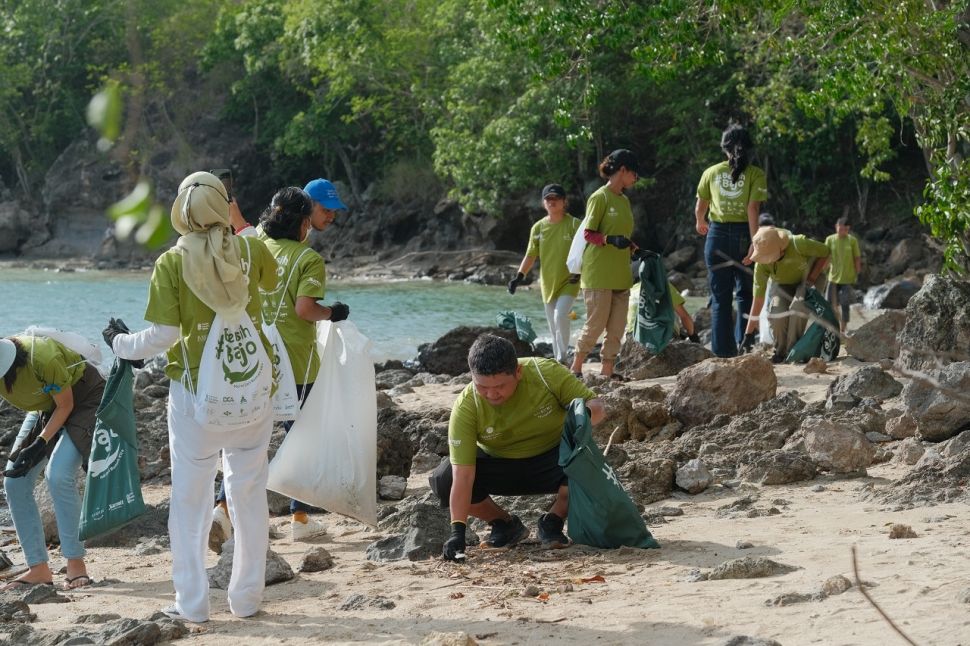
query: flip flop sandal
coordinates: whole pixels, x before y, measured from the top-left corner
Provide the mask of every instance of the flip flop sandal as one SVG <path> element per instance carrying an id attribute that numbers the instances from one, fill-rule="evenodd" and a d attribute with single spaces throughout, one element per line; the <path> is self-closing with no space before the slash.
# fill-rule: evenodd
<path id="1" fill-rule="evenodd" d="M 67 577 L 65 580 L 64 590 L 71 590 L 86 587 L 92 584 L 93 580 L 87 575 L 79 575 L 74 577 Z M 81 581 L 81 583 L 74 585 L 76 581 Z"/>
<path id="2" fill-rule="evenodd" d="M 19 579 L 14 579 L 6 584 L 2 589 L 4 591 L 25 590 L 33 587 L 47 585 L 53 585 L 53 581 L 41 582 L 32 582 Z"/>

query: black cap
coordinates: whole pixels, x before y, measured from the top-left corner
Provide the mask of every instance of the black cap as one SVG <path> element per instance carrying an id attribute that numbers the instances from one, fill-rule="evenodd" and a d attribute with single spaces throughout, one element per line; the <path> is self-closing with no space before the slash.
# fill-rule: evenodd
<path id="1" fill-rule="evenodd" d="M 775 221 L 773 216 L 770 213 L 764 212 L 759 215 L 758 226 L 775 226 Z"/>
<path id="2" fill-rule="evenodd" d="M 542 189 L 541 198 L 544 199 L 548 196 L 552 195 L 553 196 L 564 198 L 566 197 L 566 193 L 564 188 L 558 184 L 549 184 Z"/>
<path id="3" fill-rule="evenodd" d="M 630 171 L 639 174 L 639 164 L 636 155 L 631 151 L 627 149 L 617 149 L 608 154 L 608 159 L 617 169 L 621 166 L 625 167 Z"/>

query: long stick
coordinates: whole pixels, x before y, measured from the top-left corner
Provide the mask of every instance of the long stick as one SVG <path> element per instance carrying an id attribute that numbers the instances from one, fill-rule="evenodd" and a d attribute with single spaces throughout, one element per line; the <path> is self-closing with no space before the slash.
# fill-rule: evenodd
<path id="1" fill-rule="evenodd" d="M 865 598 L 879 613 L 883 618 L 906 642 L 912 646 L 917 646 L 917 644 L 905 634 L 868 594 L 862 581 L 859 574 L 857 562 L 856 547 L 853 545 L 851 549 L 853 570 L 856 585 Z"/>

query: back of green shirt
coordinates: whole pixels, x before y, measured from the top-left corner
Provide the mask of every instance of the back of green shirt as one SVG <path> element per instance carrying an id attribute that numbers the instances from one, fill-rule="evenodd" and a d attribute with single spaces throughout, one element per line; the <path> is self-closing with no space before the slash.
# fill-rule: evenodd
<path id="1" fill-rule="evenodd" d="M 805 278 L 806 273 L 809 269 L 809 262 L 815 258 L 828 257 L 829 253 L 828 247 L 824 244 L 801 235 L 795 235 L 791 239 L 783 257 L 779 261 L 769 264 L 756 263 L 755 267 L 754 280 L 754 296 L 765 296 L 767 289 L 767 283 L 769 278 L 773 279 L 777 284 L 788 285 L 799 283 Z"/>
<path id="2" fill-rule="evenodd" d="M 144 317 L 147 321 L 162 325 L 176 326 L 180 328 L 180 340 L 165 353 L 169 362 L 164 371 L 171 380 L 181 381 L 185 370 L 189 369 L 193 385 L 198 382 L 198 367 L 215 313 L 192 292 L 182 277 L 182 256 L 179 247 L 173 247 L 161 255 L 156 261 L 149 287 L 149 296 Z M 262 333 L 259 289 L 268 290 L 275 288 L 277 277 L 277 265 L 266 246 L 255 237 L 242 238 L 237 236 L 234 241 L 239 244 L 243 267 L 249 277 L 249 299 L 246 310 L 258 332 L 268 356 L 273 359 L 272 347 Z M 188 362 L 187 367 L 181 350 L 184 341 Z"/>
<path id="3" fill-rule="evenodd" d="M 17 369 L 15 381 L 11 390 L 7 390 L 5 385 L 0 379 L 0 396 L 18 409 L 25 411 L 38 411 L 47 412 L 53 409 L 55 404 L 52 396 L 77 383 L 84 373 L 85 361 L 80 355 L 54 340 L 44 336 L 14 336 L 28 354 L 27 364 Z"/>
<path id="4" fill-rule="evenodd" d="M 734 183 L 731 179 L 731 170 L 728 162 L 724 161 L 705 170 L 698 185 L 697 196 L 710 204 L 710 221 L 723 223 L 740 222 L 748 222 L 747 207 L 750 202 L 765 202 L 768 197 L 766 178 L 763 170 L 750 164 Z"/>
<path id="5" fill-rule="evenodd" d="M 449 446 L 451 463 L 458 465 L 475 465 L 478 446 L 490 456 L 508 458 L 525 458 L 539 455 L 559 444 L 567 407 L 574 398 L 593 399 L 595 394 L 553 359 L 522 358 L 518 360 L 523 374 L 512 397 L 500 406 L 492 406 L 476 392 L 474 383 L 470 383 L 459 395 L 453 406 L 449 423 Z"/>
<path id="6" fill-rule="evenodd" d="M 567 213 L 561 222 L 552 223 L 547 216 L 535 223 L 531 229 L 529 244 L 526 252 L 527 256 L 539 258 L 540 264 L 540 284 L 543 301 L 549 303 L 564 295 L 577 297 L 579 289 L 579 283 L 569 283 L 570 272 L 566 266 L 566 260 L 575 232 L 579 229 L 581 221 Z"/>
<path id="7" fill-rule="evenodd" d="M 826 237 L 825 244 L 831 252 L 829 270 L 829 281 L 838 284 L 854 284 L 857 279 L 855 260 L 861 256 L 857 239 L 850 234 L 841 239 L 836 233 Z"/>
<path id="8" fill-rule="evenodd" d="M 623 290 L 630 289 L 634 283 L 630 268 L 631 248 L 621 249 L 609 244 L 601 247 L 588 243 L 583 254 L 581 285 L 583 289 L 604 289 Z M 582 224 L 583 228 L 599 232 L 606 236 L 621 235 L 631 239 L 633 231 L 634 222 L 629 200 L 625 195 L 613 193 L 606 184 L 590 196 L 587 202 L 586 216 Z"/>
<path id="9" fill-rule="evenodd" d="M 269 237 L 260 230 L 259 235 L 277 262 L 277 284 L 272 291 L 261 291 L 264 322 L 268 324 L 275 322 L 290 360 L 296 384 L 301 385 L 314 380 L 319 370 L 319 358 L 316 348 L 316 328 L 314 322 L 304 320 L 297 315 L 295 308 L 297 298 L 304 296 L 317 300 L 325 297 L 326 272 L 325 263 L 319 254 L 302 243 L 286 239 L 277 240 Z"/>

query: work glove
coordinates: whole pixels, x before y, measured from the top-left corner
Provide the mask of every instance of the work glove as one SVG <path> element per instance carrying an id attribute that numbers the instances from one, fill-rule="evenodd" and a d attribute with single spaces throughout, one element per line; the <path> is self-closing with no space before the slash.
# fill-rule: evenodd
<path id="1" fill-rule="evenodd" d="M 756 333 L 752 332 L 753 333 L 746 333 L 744 337 L 740 346 L 740 353 L 745 354 L 751 352 L 754 346 L 755 342 Z"/>
<path id="2" fill-rule="evenodd" d="M 349 306 L 341 302 L 338 301 L 333 303 L 330 307 L 331 310 L 330 321 L 334 323 L 345 320 L 349 317 L 350 310 Z"/>
<path id="3" fill-rule="evenodd" d="M 445 560 L 459 562 L 464 561 L 465 557 L 466 541 L 465 535 L 466 531 L 466 524 L 459 521 L 452 521 L 451 526 L 452 531 L 451 536 L 444 542 L 442 555 Z"/>
<path id="4" fill-rule="evenodd" d="M 625 236 L 619 235 L 609 235 L 611 236 L 606 236 L 605 240 L 607 244 L 610 244 L 620 249 L 624 249 L 628 248 L 631 244 L 631 240 Z"/>
<path id="5" fill-rule="evenodd" d="M 579 282 L 581 277 L 581 274 L 576 273 L 578 274 L 570 274 L 569 277 L 568 282 L 571 284 L 575 284 Z"/>
<path id="6" fill-rule="evenodd" d="M 695 343 L 700 344 L 701 342 L 699 335 L 695 332 L 696 333 L 691 334 L 687 337 L 689 341 Z"/>
<path id="7" fill-rule="evenodd" d="M 512 280 L 508 282 L 507 289 L 508 289 L 508 293 L 514 295 L 518 285 L 522 283 L 525 279 L 525 275 L 521 272 L 517 272 L 516 276 Z"/>
<path id="8" fill-rule="evenodd" d="M 102 332 L 103 339 L 108 346 L 113 352 L 113 342 L 115 337 L 122 334 L 129 334 L 130 330 L 121 319 L 116 319 L 112 317 Z"/>
<path id="9" fill-rule="evenodd" d="M 4 476 L 12 478 L 19 478 L 25 475 L 45 458 L 47 446 L 47 441 L 39 436 L 34 442 L 20 450 L 11 468 L 4 471 Z"/>

